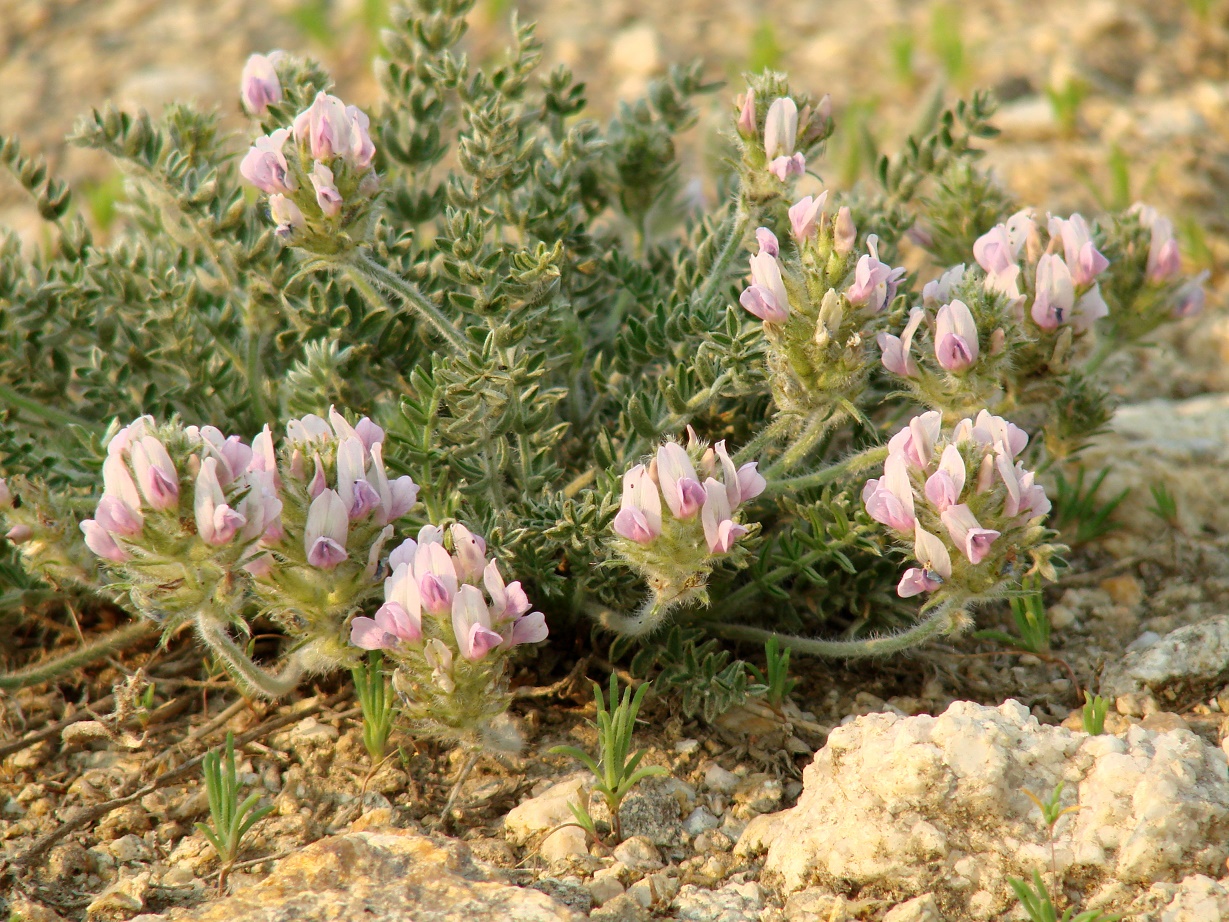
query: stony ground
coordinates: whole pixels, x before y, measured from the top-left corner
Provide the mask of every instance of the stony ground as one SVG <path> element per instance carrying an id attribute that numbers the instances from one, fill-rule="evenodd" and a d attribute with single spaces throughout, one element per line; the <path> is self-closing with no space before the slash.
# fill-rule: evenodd
<path id="1" fill-rule="evenodd" d="M 279 707 L 245 701 L 205 669 L 186 635 L 162 650 L 138 649 L 88 674 L 0 699 L 0 893 L 20 919 L 127 919 L 146 911 L 193 919 L 334 918 L 363 911 L 380 919 L 571 919 L 789 920 L 1013 918 L 1006 877 L 1062 871 L 1068 901 L 1128 909 L 1137 920 L 1229 918 L 1229 786 L 1222 740 L 1229 731 L 1229 620 L 1229 327 L 1220 294 L 1206 313 L 1119 373 L 1126 407 L 1087 467 L 1115 466 L 1102 495 L 1131 487 L 1109 535 L 1074 549 L 1071 569 L 1046 597 L 1056 631 L 1053 655 L 1043 659 L 972 641 L 933 646 L 907 659 L 848 666 L 798 660 L 793 703 L 778 712 L 762 707 L 727 714 L 716 727 L 688 721 L 651 698 L 637 740 L 669 774 L 628 800 L 625 843 L 588 843 L 568 822 L 567 801 L 588 791 L 575 763 L 548 750 L 561 743 L 594 747 L 587 676 L 604 678 L 610 663 L 559 658 L 525 664 L 512 716 L 528 743 L 519 757 L 479 762 L 447 816 L 439 818 L 461 761 L 445 747 L 407 741 L 375 770 L 362 744 L 359 712 L 347 682 L 322 680 Z M 598 113 L 636 93 L 671 61 L 701 54 L 718 77 L 769 62 L 812 90 L 832 92 L 839 124 L 869 127 L 885 144 L 904 131 L 938 85 L 993 87 L 1005 102 L 989 162 L 1020 199 L 1063 212 L 1148 199 L 1178 216 L 1193 264 L 1216 268 L 1229 250 L 1229 7 L 1220 2 L 932 2 L 732 3 L 538 0 L 520 8 L 540 24 L 548 63 L 566 62 L 586 78 Z M 372 98 L 370 31 L 360 24 L 361 4 L 245 3 L 234 0 L 7 0 L 0 32 L 0 133 L 18 133 L 101 203 L 112 194 L 103 164 L 59 143 L 77 114 L 110 98 L 132 107 L 192 96 L 234 115 L 233 84 L 247 53 L 272 47 L 310 48 L 333 67 L 348 98 Z M 197 760 L 232 729 L 241 744 L 240 779 L 275 807 L 254 829 L 222 898 L 217 893 L 218 862 L 193 823 L 208 817 Z M 10 666 L 113 624 L 115 612 L 82 611 L 78 625 L 29 616 L 18 631 L 0 622 Z M 853 181 L 866 166 L 858 129 L 834 138 L 826 178 L 835 186 Z M 1047 834 L 1022 789 L 1047 794 L 1060 779 L 1081 810 Z M 1086 686 L 1114 697 L 1105 737 L 1087 737 L 1073 713 Z M 498 49 L 508 4 L 489 0 L 475 13 L 474 54 Z M 0 184 L 0 222 L 37 241 L 36 221 L 10 187 Z M 1166 524 L 1148 510 L 1158 483 L 1177 498 L 1179 518 Z M 698 172 L 716 111 L 691 138 Z M 1008 627 L 1006 611 L 985 611 L 981 626 Z M 130 708 L 144 681 L 153 682 L 153 699 Z"/>

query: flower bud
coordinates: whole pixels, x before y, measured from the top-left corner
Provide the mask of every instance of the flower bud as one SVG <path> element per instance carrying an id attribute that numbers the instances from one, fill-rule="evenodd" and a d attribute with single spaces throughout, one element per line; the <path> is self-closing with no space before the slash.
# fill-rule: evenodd
<path id="1" fill-rule="evenodd" d="M 253 54 L 248 59 L 242 71 L 240 92 L 243 103 L 248 112 L 257 116 L 263 116 L 267 111 L 269 104 L 280 102 L 283 96 L 281 84 L 273 64 L 269 57 L 259 54 Z"/>
<path id="2" fill-rule="evenodd" d="M 962 372 L 972 367 L 977 361 L 979 353 L 978 332 L 971 311 L 961 300 L 955 300 L 940 308 L 936 316 L 935 339 L 935 355 L 940 366 L 950 372 Z"/>

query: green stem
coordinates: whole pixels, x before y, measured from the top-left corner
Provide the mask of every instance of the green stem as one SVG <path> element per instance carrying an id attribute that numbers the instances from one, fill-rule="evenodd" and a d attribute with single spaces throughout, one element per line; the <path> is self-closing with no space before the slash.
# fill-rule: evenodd
<path id="1" fill-rule="evenodd" d="M 887 458 L 888 450 L 886 446 L 876 446 L 853 455 L 843 461 L 813 473 L 785 479 L 769 479 L 765 494 L 770 495 L 801 490 L 823 485 L 860 472 L 883 462 Z"/>
<path id="2" fill-rule="evenodd" d="M 623 636 L 639 637 L 649 634 L 659 626 L 671 606 L 663 602 L 655 593 L 634 615 L 629 615 L 604 608 L 598 609 L 594 612 L 597 616 L 600 624 L 605 628 Z"/>
<path id="3" fill-rule="evenodd" d="M 420 292 L 417 287 L 372 259 L 366 252 L 357 251 L 352 261 L 346 264 L 361 290 L 371 300 L 387 305 L 374 286 L 381 286 L 397 294 L 409 305 L 419 312 L 453 348 L 459 354 L 467 353 L 467 345 L 462 335 L 433 302 Z"/>
<path id="4" fill-rule="evenodd" d="M 592 484 L 596 480 L 597 470 L 591 469 L 576 477 L 563 488 L 562 495 L 566 498 L 574 498 L 579 492 Z"/>
<path id="5" fill-rule="evenodd" d="M 800 464 L 815 447 L 834 424 L 842 417 L 838 414 L 829 414 L 825 411 L 818 411 L 812 415 L 799 437 L 789 446 L 781 457 L 762 473 L 768 479 L 776 478 Z"/>
<path id="6" fill-rule="evenodd" d="M 213 651 L 227 671 L 244 692 L 249 692 L 275 699 L 284 696 L 296 688 L 303 674 L 303 667 L 298 655 L 292 655 L 280 674 L 272 674 L 260 668 L 234 642 L 227 633 L 225 624 L 217 619 L 198 614 L 194 621 L 199 638 Z"/>
<path id="7" fill-rule="evenodd" d="M 71 413 L 47 406 L 39 401 L 21 394 L 7 385 L 0 385 L 0 401 L 10 407 L 24 412 L 58 426 L 69 426 L 74 425 L 86 427 L 91 427 L 91 423 Z"/>
<path id="8" fill-rule="evenodd" d="M 761 430 L 735 454 L 733 460 L 736 465 L 740 465 L 754 459 L 766 447 L 788 430 L 790 424 L 788 420 L 779 416 Z"/>
<path id="9" fill-rule="evenodd" d="M 246 352 L 245 373 L 255 412 L 258 420 L 268 420 L 272 418 L 271 410 L 264 391 L 266 377 L 261 357 L 262 337 L 255 314 L 255 305 L 249 297 L 245 314 Z"/>
<path id="10" fill-rule="evenodd" d="M 55 659 L 0 676 L 0 689 L 11 690 L 47 681 L 72 670 L 92 663 L 158 634 L 161 628 L 157 623 L 142 619 L 116 629 L 91 644 Z"/>
<path id="11" fill-rule="evenodd" d="M 730 233 L 714 261 L 707 271 L 707 277 L 699 292 L 700 303 L 707 302 L 713 295 L 714 289 L 726 283 L 730 265 L 740 249 L 750 222 L 750 216 L 740 205 L 732 217 Z"/>
<path id="12" fill-rule="evenodd" d="M 793 652 L 832 658 L 863 658 L 892 654 L 917 646 L 937 636 L 954 632 L 960 625 L 960 615 L 965 608 L 962 600 L 950 600 L 935 607 L 931 614 L 914 626 L 898 633 L 854 641 L 830 641 L 783 634 L 768 630 L 740 625 L 718 624 L 708 626 L 708 630 L 724 638 L 762 643 L 774 638 Z"/>

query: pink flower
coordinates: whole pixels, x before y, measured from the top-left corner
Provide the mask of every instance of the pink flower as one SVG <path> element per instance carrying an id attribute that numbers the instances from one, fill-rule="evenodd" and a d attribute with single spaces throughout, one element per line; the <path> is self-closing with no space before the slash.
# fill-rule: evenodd
<path id="1" fill-rule="evenodd" d="M 231 541 L 243 526 L 247 525 L 247 519 L 226 502 L 222 486 L 218 477 L 219 461 L 214 457 L 205 457 L 202 462 L 195 484 L 194 511 L 198 535 L 207 544 L 221 546 Z"/>
<path id="2" fill-rule="evenodd" d="M 95 520 L 87 519 L 79 524 L 84 537 L 85 543 L 92 552 L 103 559 L 119 563 L 130 559 L 130 555 L 118 545 L 113 536 Z M 14 528 L 7 537 L 16 543 L 20 543 L 23 534 L 12 535 L 18 529 Z M 28 533 L 23 537 L 28 538 Z"/>
<path id="3" fill-rule="evenodd" d="M 742 137 L 749 139 L 755 136 L 757 127 L 755 95 L 753 90 L 749 89 L 743 97 L 740 106 L 740 113 L 737 122 L 737 130 Z"/>
<path id="4" fill-rule="evenodd" d="M 827 190 L 816 197 L 806 196 L 788 209 L 788 216 L 791 223 L 792 234 L 796 241 L 800 242 L 814 235 L 819 227 L 819 223 L 827 197 Z"/>
<path id="5" fill-rule="evenodd" d="M 421 609 L 418 586 L 409 566 L 403 563 L 394 572 L 392 576 L 385 580 L 385 602 L 376 612 L 373 618 L 359 617 L 354 619 L 351 626 L 351 643 L 365 649 L 386 649 L 394 647 L 403 642 L 416 642 L 422 638 Z"/>
<path id="6" fill-rule="evenodd" d="M 997 225 L 974 242 L 973 253 L 976 260 L 987 275 L 985 285 L 988 290 L 1000 292 L 1013 299 L 1020 297 L 1018 282 L 1020 271 L 1018 260 L 1027 232 L 1033 225 L 1024 213 L 1018 213 L 1006 224 Z"/>
<path id="7" fill-rule="evenodd" d="M 320 569 L 331 570 L 349 558 L 346 546 L 349 519 L 346 505 L 334 490 L 324 489 L 312 502 L 309 508 L 305 529 L 305 548 L 308 563 Z"/>
<path id="8" fill-rule="evenodd" d="M 1109 262 L 1096 248 L 1091 238 L 1091 231 L 1086 221 L 1078 213 L 1073 215 L 1067 220 L 1051 216 L 1048 228 L 1052 238 L 1061 238 L 1064 249 L 1066 263 L 1071 270 L 1073 281 L 1076 287 L 1082 287 L 1088 285 L 1109 266 Z"/>
<path id="9" fill-rule="evenodd" d="M 770 106 L 766 118 L 764 133 L 764 145 L 766 158 L 771 161 L 780 156 L 789 157 L 795 152 L 798 118 L 797 106 L 790 97 L 776 99 Z"/>
<path id="10" fill-rule="evenodd" d="M 662 495 L 675 518 L 681 520 L 689 519 L 697 513 L 705 503 L 705 491 L 698 478 L 685 449 L 675 442 L 666 442 L 657 451 L 657 472 Z"/>
<path id="11" fill-rule="evenodd" d="M 897 453 L 891 453 L 885 462 L 883 479 L 868 479 L 863 491 L 862 498 L 868 513 L 875 520 L 899 532 L 907 533 L 914 529 L 916 522 L 913 490 L 903 456 Z"/>
<path id="12" fill-rule="evenodd" d="M 1178 243 L 1174 237 L 1172 221 L 1162 216 L 1155 208 L 1137 202 L 1130 210 L 1137 215 L 1140 224 L 1150 229 L 1150 246 L 1147 260 L 1146 277 L 1151 282 L 1164 282 L 1181 273 L 1181 259 Z"/>
<path id="13" fill-rule="evenodd" d="M 102 528 L 114 535 L 133 536 L 139 534 L 143 527 L 143 517 L 139 511 L 131 507 L 114 495 L 104 493 L 99 502 L 94 518 Z"/>
<path id="14" fill-rule="evenodd" d="M 936 317 L 935 340 L 935 354 L 940 366 L 951 372 L 962 372 L 975 365 L 979 354 L 978 331 L 971 311 L 961 300 L 955 300 L 940 308 Z"/>
<path id="15" fill-rule="evenodd" d="M 743 503 L 748 501 L 763 492 L 767 485 L 766 480 L 758 472 L 756 462 L 747 463 L 736 469 L 734 464 L 727 451 L 724 440 L 716 443 L 712 450 L 713 456 L 721 466 L 722 480 L 726 489 L 728 501 L 732 509 L 736 509 Z"/>
<path id="16" fill-rule="evenodd" d="M 867 240 L 869 255 L 863 255 L 859 260 L 855 269 L 855 282 L 846 292 L 846 297 L 850 303 L 856 305 L 865 304 L 872 313 L 880 313 L 895 297 L 898 281 L 907 273 L 904 268 L 893 268 L 879 260 L 877 249 L 878 239 L 876 235 L 870 235 Z"/>
<path id="17" fill-rule="evenodd" d="M 802 176 L 806 170 L 806 162 L 802 153 L 796 153 L 791 156 L 783 156 L 773 159 L 768 166 L 768 170 L 781 181 L 785 182 L 792 176 Z"/>
<path id="18" fill-rule="evenodd" d="M 340 214 L 342 206 L 342 198 L 334 184 L 334 176 L 332 171 L 322 163 L 317 161 L 309 177 L 315 190 L 317 203 L 324 215 L 328 217 L 335 217 Z"/>
<path id="19" fill-rule="evenodd" d="M 454 560 L 439 541 L 420 541 L 414 558 L 413 571 L 419 585 L 422 603 L 432 615 L 446 614 L 452 605 L 459 586 L 459 582 Z"/>
<path id="20" fill-rule="evenodd" d="M 777 238 L 769 228 L 765 227 L 758 227 L 755 233 L 760 253 L 765 253 L 774 258 L 779 255 L 779 243 Z"/>
<path id="21" fill-rule="evenodd" d="M 290 135 L 289 129 L 279 129 L 266 136 L 258 137 L 254 142 L 252 147 L 240 163 L 240 173 L 251 184 L 267 194 L 288 194 L 297 190 L 297 182 L 289 171 L 289 166 L 283 148 Z"/>
<path id="22" fill-rule="evenodd" d="M 956 288 L 962 283 L 965 272 L 965 264 L 960 264 L 944 272 L 940 277 L 925 284 L 922 291 L 924 307 L 932 307 L 949 303 Z"/>
<path id="23" fill-rule="evenodd" d="M 959 450 L 954 444 L 948 444 L 944 449 L 938 470 L 927 479 L 925 486 L 926 497 L 940 513 L 958 503 L 966 481 L 966 466 Z"/>
<path id="24" fill-rule="evenodd" d="M 273 64 L 269 57 L 259 54 L 253 54 L 248 59 L 242 71 L 240 92 L 245 108 L 254 115 L 263 116 L 267 111 L 269 104 L 280 102 L 283 94 L 281 84 Z"/>
<path id="25" fill-rule="evenodd" d="M 838 210 L 834 225 L 834 249 L 837 255 L 844 257 L 852 253 L 857 241 L 857 232 L 850 209 L 846 206 L 841 206 Z"/>
<path id="26" fill-rule="evenodd" d="M 658 488 L 643 465 L 639 463 L 625 473 L 620 511 L 614 519 L 613 528 L 618 535 L 641 544 L 649 544 L 662 533 L 661 497 Z"/>
<path id="27" fill-rule="evenodd" d="M 894 435 L 889 441 L 889 454 L 901 454 L 909 464 L 918 468 L 926 468 L 929 464 L 934 450 L 934 446 L 940 435 L 942 424 L 942 415 L 937 411 L 929 411 L 911 419 L 907 427 Z"/>
<path id="28" fill-rule="evenodd" d="M 1205 270 L 1180 288 L 1176 295 L 1174 305 L 1171 312 L 1175 318 L 1185 318 L 1195 316 L 1203 310 L 1205 303 L 1206 296 L 1203 286 L 1210 274 Z"/>
<path id="29" fill-rule="evenodd" d="M 306 219 L 299 207 L 289 198 L 281 194 L 272 194 L 269 200 L 270 215 L 275 227 L 275 234 L 284 241 L 290 240 L 297 231 L 305 226 Z"/>
<path id="30" fill-rule="evenodd" d="M 335 97 L 320 91 L 310 107 L 296 117 L 293 124 L 293 133 L 297 142 L 307 147 L 313 159 L 327 162 L 336 156 L 344 156 L 352 148 L 351 133 L 351 122 L 343 102 Z"/>
<path id="31" fill-rule="evenodd" d="M 936 590 L 951 576 L 952 568 L 949 552 L 942 540 L 924 530 L 919 524 L 915 529 L 915 539 L 914 554 L 921 568 L 908 568 L 897 587 L 898 596 L 905 598 Z"/>
<path id="32" fill-rule="evenodd" d="M 350 145 L 348 153 L 348 157 L 355 166 L 361 169 L 366 169 L 371 163 L 374 157 L 375 149 L 369 133 L 370 120 L 366 113 L 354 106 L 347 106 L 345 110 L 350 126 Z"/>
<path id="33" fill-rule="evenodd" d="M 144 436 L 132 443 L 130 456 L 138 485 L 144 498 L 155 510 L 172 510 L 178 505 L 179 491 L 179 478 L 173 463 L 161 442 L 153 436 Z"/>
<path id="34" fill-rule="evenodd" d="M 925 316 L 925 311 L 920 308 L 913 308 L 910 313 L 909 319 L 901 337 L 886 333 L 878 334 L 876 341 L 882 351 L 882 363 L 887 370 L 901 377 L 910 378 L 918 376 L 919 370 L 911 355 L 912 340 Z"/>
<path id="35" fill-rule="evenodd" d="M 1038 263 L 1036 273 L 1036 291 L 1031 312 L 1032 319 L 1043 329 L 1053 330 L 1070 321 L 1075 304 L 1074 282 L 1069 269 L 1061 256 L 1046 253 L 1042 255 Z"/>
<path id="36" fill-rule="evenodd" d="M 730 550 L 739 537 L 746 533 L 747 528 L 732 522 L 732 512 L 725 486 L 713 478 L 708 478 L 703 485 L 707 496 L 701 515 L 706 540 L 711 554 L 724 554 Z"/>
<path id="37" fill-rule="evenodd" d="M 471 532 L 463 524 L 455 523 L 451 529 L 454 551 L 454 561 L 458 579 L 465 583 L 477 584 L 482 578 L 487 565 L 485 539 Z"/>
<path id="38" fill-rule="evenodd" d="M 454 598 L 452 606 L 452 623 L 454 632 L 462 657 L 472 662 L 480 660 L 492 649 L 500 644 L 503 638 L 491 629 L 490 613 L 480 590 L 471 585 L 462 585 Z"/>
<path id="39" fill-rule="evenodd" d="M 973 565 L 980 564 L 990 552 L 991 544 L 1001 535 L 999 531 L 982 528 L 967 505 L 963 504 L 950 505 L 941 515 L 941 520 L 953 542 Z"/>
<path id="40" fill-rule="evenodd" d="M 364 517 L 381 505 L 380 493 L 366 480 L 365 459 L 366 453 L 360 440 L 356 437 L 344 438 L 338 446 L 336 456 L 337 482 L 337 491 L 347 510 L 350 520 L 356 520 Z"/>
<path id="41" fill-rule="evenodd" d="M 367 472 L 367 479 L 374 489 L 379 501 L 376 519 L 378 524 L 389 524 L 403 517 L 417 502 L 419 488 L 409 475 L 402 475 L 390 481 L 387 475 L 382 457 L 382 443 L 377 441 L 370 445 L 371 462 Z M 362 432 L 364 419 L 356 428 Z"/>

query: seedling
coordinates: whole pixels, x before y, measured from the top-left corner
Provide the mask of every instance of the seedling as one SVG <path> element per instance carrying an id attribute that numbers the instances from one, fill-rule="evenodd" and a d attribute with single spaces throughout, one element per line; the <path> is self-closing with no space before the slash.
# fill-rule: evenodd
<path id="1" fill-rule="evenodd" d="M 1064 84 L 1046 86 L 1045 93 L 1050 102 L 1062 133 L 1069 138 L 1077 132 L 1080 106 L 1088 94 L 1088 86 L 1081 80 L 1069 78 Z"/>
<path id="2" fill-rule="evenodd" d="M 1125 489 L 1106 501 L 1098 501 L 1098 494 L 1111 469 L 1104 468 L 1085 486 L 1086 470 L 1081 466 L 1077 470 L 1074 482 L 1070 481 L 1060 472 L 1056 478 L 1057 493 L 1051 518 L 1051 525 L 1063 533 L 1064 540 L 1071 545 L 1083 544 L 1103 536 L 1118 528 L 1118 524 L 1110 521 L 1110 516 L 1129 494 L 1129 489 Z"/>
<path id="3" fill-rule="evenodd" d="M 389 680 L 384 671 L 382 654 L 377 650 L 371 652 L 364 664 L 352 669 L 352 675 L 363 716 L 363 741 L 372 763 L 372 772 L 384 761 L 395 714 L 395 696 L 391 691 Z"/>
<path id="4" fill-rule="evenodd" d="M 1153 504 L 1147 510 L 1159 519 L 1170 528 L 1176 531 L 1180 529 L 1180 521 L 1178 516 L 1177 501 L 1164 482 L 1150 485 L 1150 492 L 1153 498 Z"/>
<path id="5" fill-rule="evenodd" d="M 1047 799 L 1043 800 L 1025 788 L 1023 793 L 1040 809 L 1046 826 L 1051 858 L 1051 868 L 1057 885 L 1059 878 L 1057 869 L 1055 847 L 1055 828 L 1059 820 L 1066 814 L 1077 812 L 1080 808 L 1075 805 L 1063 808 L 1061 804 L 1061 797 L 1065 782 L 1060 781 Z"/>
<path id="6" fill-rule="evenodd" d="M 1074 907 L 1069 907 L 1059 918 L 1048 890 L 1038 871 L 1034 870 L 1032 886 L 1023 880 L 1008 877 L 1008 881 L 1017 898 L 1024 907 L 1031 922 L 1115 922 L 1122 917 L 1118 915 L 1106 915 L 1097 910 L 1090 910 L 1074 915 Z"/>
<path id="7" fill-rule="evenodd" d="M 226 879 L 240 852 L 243 838 L 253 825 L 273 810 L 273 805 L 258 807 L 260 793 L 251 793 L 240 803 L 240 787 L 236 771 L 233 732 L 227 732 L 224 760 L 217 752 L 207 753 L 203 759 L 203 774 L 209 802 L 212 825 L 198 822 L 196 826 L 211 844 L 221 863 L 218 885 L 220 891 L 225 887 Z"/>
<path id="8" fill-rule="evenodd" d="M 979 639 L 993 640 L 1020 651 L 1044 657 L 1050 650 L 1051 627 L 1038 579 L 1034 577 L 1022 580 L 1023 594 L 1011 597 L 1010 604 L 1017 631 L 1017 636 L 996 630 L 986 630 L 975 632 L 973 636 Z"/>
<path id="9" fill-rule="evenodd" d="M 1091 735 L 1101 735 L 1104 731 L 1104 726 L 1109 704 L 1109 700 L 1097 695 L 1091 695 L 1086 689 L 1084 693 L 1086 701 L 1082 711 L 1083 730 Z"/>
<path id="10" fill-rule="evenodd" d="M 641 749 L 629 755 L 636 718 L 649 685 L 644 683 L 633 693 L 630 687 L 625 689 L 619 704 L 614 706 L 619 697 L 618 677 L 612 672 L 610 679 L 609 702 L 604 698 L 600 684 L 594 682 L 598 737 L 599 759 L 595 759 L 578 747 L 566 746 L 553 747 L 552 753 L 571 756 L 584 764 L 596 778 L 595 790 L 603 797 L 611 815 L 612 831 L 617 842 L 623 840 L 619 810 L 622 800 L 630 790 L 644 778 L 666 774 L 667 770 L 660 766 L 638 767 L 647 750 Z M 570 806 L 580 825 L 596 837 L 593 821 L 582 804 Z"/>
<path id="11" fill-rule="evenodd" d="M 764 698 L 773 708 L 780 708 L 795 686 L 797 681 L 788 676 L 790 656 L 790 649 L 780 650 L 778 638 L 772 637 L 765 644 L 766 667 L 764 673 L 752 664 L 747 667 L 758 683 L 765 686 Z"/>

